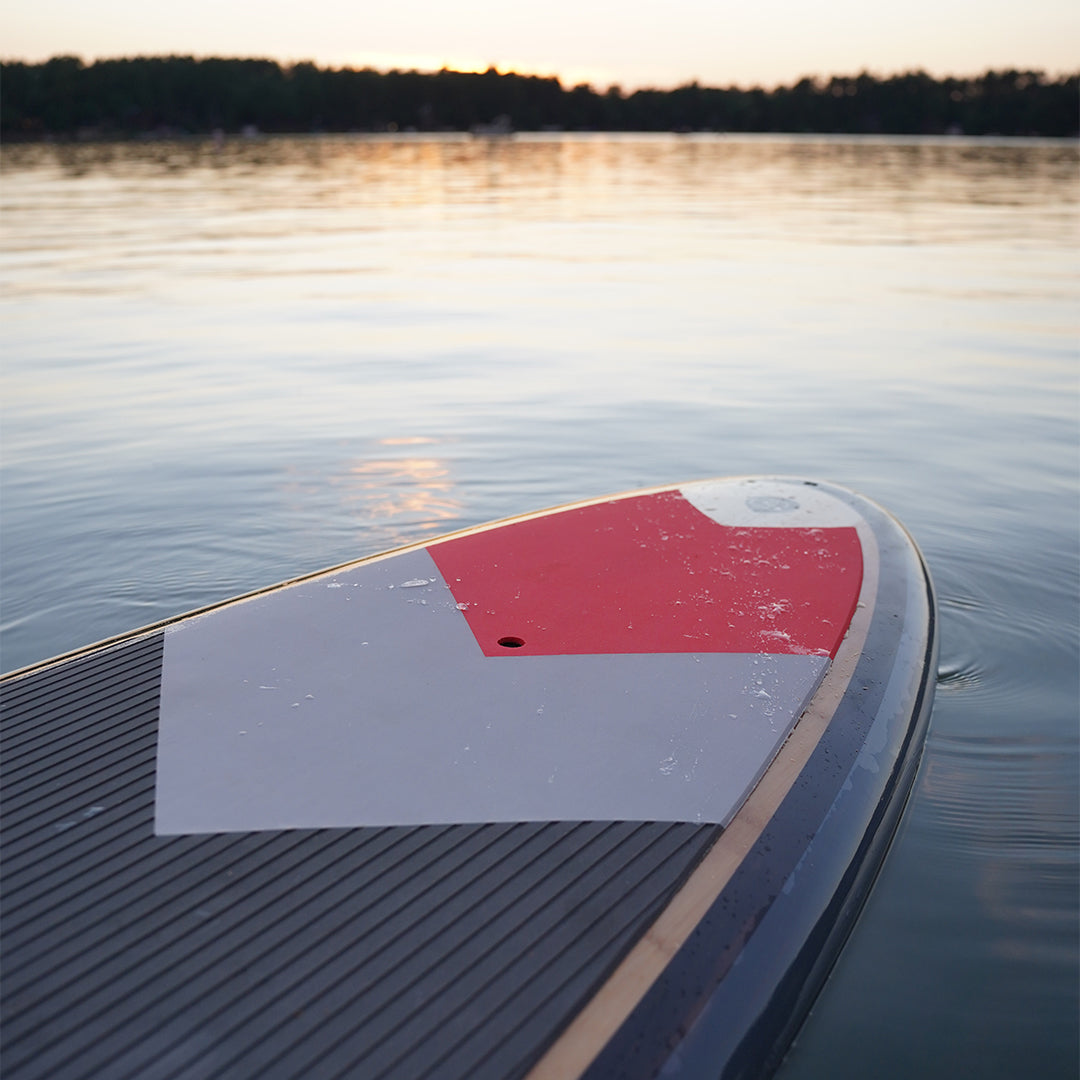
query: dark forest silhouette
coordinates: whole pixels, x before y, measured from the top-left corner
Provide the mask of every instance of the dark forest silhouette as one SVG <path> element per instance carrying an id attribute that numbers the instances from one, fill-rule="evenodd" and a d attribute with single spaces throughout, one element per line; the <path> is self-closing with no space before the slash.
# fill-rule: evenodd
<path id="1" fill-rule="evenodd" d="M 693 83 L 669 90 L 646 89 L 627 94 L 615 86 L 602 93 L 585 84 L 565 90 L 555 77 L 445 71 L 431 73 L 321 68 L 309 62 L 286 67 L 265 59 L 202 59 L 174 56 L 107 60 L 86 64 L 76 57 L 59 57 L 36 65 L 13 61 L 0 64 L 0 131 L 7 139 L 55 137 L 108 138 L 155 134 L 164 136 L 259 129 L 264 132 L 481 130 L 500 120 L 518 130 L 694 131 L 1075 136 L 1080 128 L 1080 74 L 1051 78 L 1037 71 L 991 71 L 973 78 L 935 78 L 920 71 L 885 77 L 870 75 L 809 79 L 773 89 L 710 88 Z"/>

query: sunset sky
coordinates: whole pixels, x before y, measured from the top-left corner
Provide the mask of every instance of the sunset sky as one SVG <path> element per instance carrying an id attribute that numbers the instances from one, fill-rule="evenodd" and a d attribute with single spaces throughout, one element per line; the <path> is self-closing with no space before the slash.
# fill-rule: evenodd
<path id="1" fill-rule="evenodd" d="M 187 0 L 182 4 L 148 3 L 142 0 L 7 0 L 0 14 L 0 56 L 37 61 L 62 53 L 94 58 L 157 54 L 264 56 L 286 62 L 310 58 L 321 65 L 388 68 L 483 70 L 491 64 L 502 70 L 559 75 L 566 85 L 586 80 L 598 87 L 674 86 L 695 79 L 709 85 L 789 83 L 803 75 L 851 74 L 865 69 L 882 75 L 921 67 L 933 74 L 977 74 L 991 67 L 1037 68 L 1056 74 L 1080 67 L 1080 2 L 1068 0 L 909 0 L 905 3 L 878 4 L 855 0 L 754 0 L 669 0 L 664 4 L 617 4 L 607 0 L 548 0 L 543 6 L 499 3 L 494 0 L 414 0 L 409 4 L 365 3 L 348 0 Z"/>

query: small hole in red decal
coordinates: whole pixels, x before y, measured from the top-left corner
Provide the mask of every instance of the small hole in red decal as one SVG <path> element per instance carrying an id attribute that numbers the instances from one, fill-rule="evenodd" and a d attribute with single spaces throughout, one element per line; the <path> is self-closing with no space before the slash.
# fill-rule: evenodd
<path id="1" fill-rule="evenodd" d="M 516 636 L 506 636 L 499 639 L 498 640 L 497 644 L 503 647 L 510 648 L 519 648 L 525 644 L 524 639 Z"/>

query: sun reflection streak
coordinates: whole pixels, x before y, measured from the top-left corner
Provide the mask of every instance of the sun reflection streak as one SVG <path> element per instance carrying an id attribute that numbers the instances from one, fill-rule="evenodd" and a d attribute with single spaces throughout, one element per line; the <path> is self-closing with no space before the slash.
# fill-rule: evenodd
<path id="1" fill-rule="evenodd" d="M 337 482 L 345 487 L 343 505 L 369 521 L 389 521 L 424 528 L 431 528 L 459 516 L 463 505 L 461 500 L 453 495 L 454 485 L 447 462 L 433 457 L 401 457 L 353 462 Z M 382 445 L 408 445 L 436 441 L 422 438 L 382 440 Z"/>
<path id="2" fill-rule="evenodd" d="M 289 468 L 282 489 L 293 510 L 310 515 L 312 503 L 323 506 L 320 544 L 332 543 L 332 535 L 355 543 L 359 526 L 365 544 L 383 548 L 452 530 L 463 518 L 464 501 L 456 493 L 457 485 L 450 462 L 436 456 L 383 456 L 382 447 L 409 447 L 441 442 L 436 438 L 416 436 L 375 440 L 369 456 L 348 458 L 332 469 L 319 471 L 316 476 L 298 467 Z M 329 557 L 338 555 L 336 548 Z"/>

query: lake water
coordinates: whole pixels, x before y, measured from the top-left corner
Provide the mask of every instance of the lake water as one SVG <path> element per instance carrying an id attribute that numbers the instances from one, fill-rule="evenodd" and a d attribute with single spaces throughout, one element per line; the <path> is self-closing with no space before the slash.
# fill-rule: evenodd
<path id="1" fill-rule="evenodd" d="M 204 143 L 5 147 L 2 163 L 3 250 L 2 668 L 6 670 L 284 578 L 459 527 L 588 496 L 715 475 L 782 472 L 849 484 L 892 509 L 916 537 L 936 578 L 943 636 L 937 699 L 921 771 L 895 845 L 849 944 L 780 1075 L 782 1079 L 1075 1077 L 1078 1060 L 1078 365 L 1080 198 L 1077 144 L 1022 141 L 600 136 L 513 137 L 308 137 Z"/>

